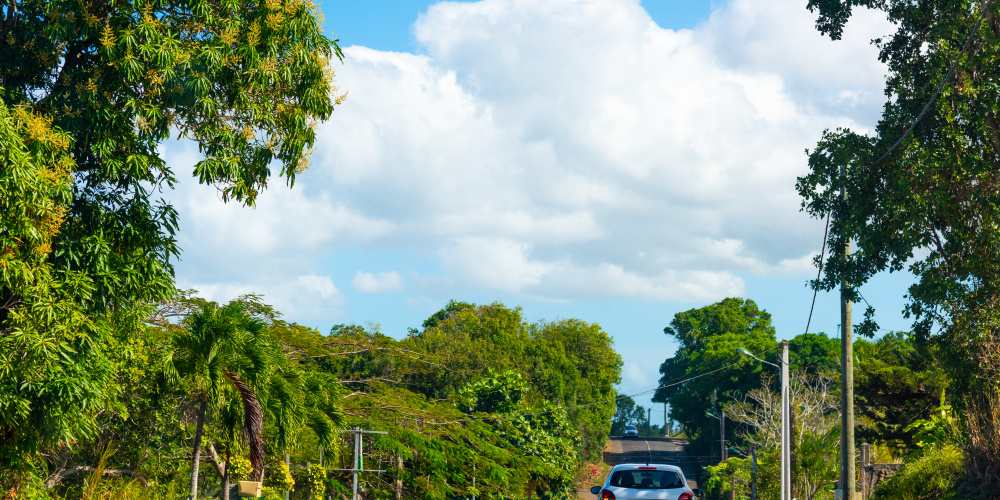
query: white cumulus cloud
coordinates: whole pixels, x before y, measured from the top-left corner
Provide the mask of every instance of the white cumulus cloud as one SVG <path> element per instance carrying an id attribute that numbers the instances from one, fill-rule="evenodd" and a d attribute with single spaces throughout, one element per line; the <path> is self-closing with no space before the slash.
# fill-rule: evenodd
<path id="1" fill-rule="evenodd" d="M 358 271 L 351 282 L 352 287 L 358 291 L 364 293 L 381 293 L 398 291 L 404 289 L 404 281 L 401 275 L 394 271 L 383 272 L 375 274 L 362 271 Z"/>
<path id="2" fill-rule="evenodd" d="M 636 0 L 486 0 L 437 3 L 415 21 L 414 33 L 425 53 L 384 52 L 358 46 L 348 47 L 338 83 L 351 94 L 321 129 L 313 166 L 290 191 L 277 184 L 263 195 L 256 210 L 224 205 L 198 187 L 180 193 L 184 245 L 193 281 L 248 283 L 255 272 L 260 283 L 312 273 L 338 249 L 397 251 L 434 263 L 413 279 L 412 293 L 451 296 L 459 290 L 489 290 L 551 300 L 583 298 L 702 301 L 744 293 L 742 274 L 787 276 L 807 272 L 823 229 L 799 211 L 794 179 L 806 171 L 804 149 L 813 145 L 826 127 L 871 127 L 878 111 L 885 72 L 869 39 L 892 31 L 886 22 L 865 11 L 850 23 L 844 41 L 832 42 L 814 31 L 814 19 L 800 0 L 730 0 L 693 31 L 659 28 Z M 351 285 L 361 293 L 403 290 L 399 274 L 358 272 Z"/>

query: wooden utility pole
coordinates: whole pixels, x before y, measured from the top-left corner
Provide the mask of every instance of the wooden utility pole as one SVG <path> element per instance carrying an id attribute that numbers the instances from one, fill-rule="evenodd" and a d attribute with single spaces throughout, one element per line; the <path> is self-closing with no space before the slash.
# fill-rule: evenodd
<path id="1" fill-rule="evenodd" d="M 856 483 L 855 466 L 854 421 L 853 350 L 852 303 L 849 296 L 850 286 L 846 279 L 842 279 L 841 288 L 841 323 L 842 327 L 841 344 L 841 391 L 842 395 L 841 408 L 841 471 L 840 484 L 842 491 L 842 500 L 855 500 L 855 487 Z M 841 188 L 841 201 L 845 206 L 847 201 L 845 166 L 841 166 L 842 180 L 845 184 Z M 845 263 L 849 262 L 850 250 L 850 241 L 846 240 L 843 247 L 842 258 Z"/>

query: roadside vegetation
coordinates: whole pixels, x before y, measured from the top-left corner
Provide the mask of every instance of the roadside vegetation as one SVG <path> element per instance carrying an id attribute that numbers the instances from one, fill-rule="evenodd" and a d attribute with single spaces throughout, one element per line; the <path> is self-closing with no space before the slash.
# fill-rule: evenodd
<path id="1" fill-rule="evenodd" d="M 336 87 L 331 63 L 343 58 L 339 44 L 322 32 L 318 6 L 307 0 L 133 0 L 11 0 L 0 18 L 0 384 L 0 498 L 231 498 L 230 487 L 242 479 L 263 480 L 268 499 L 292 489 L 296 498 L 346 494 L 347 476 L 304 465 L 350 467 L 353 427 L 388 432 L 364 439 L 365 466 L 387 472 L 361 475 L 368 498 L 565 497 L 581 464 L 601 451 L 609 432 L 627 424 L 650 424 L 632 399 L 615 400 L 622 365 L 607 331 L 579 319 L 527 322 L 516 307 L 452 302 L 400 340 L 386 334 L 376 325 L 338 325 L 326 333 L 297 324 L 252 294 L 222 305 L 176 289 L 173 265 L 179 256 L 177 211 L 155 193 L 174 187 L 182 176 L 163 160 L 160 147 L 171 137 L 185 136 L 200 148 L 193 178 L 217 189 L 221 200 L 249 205 L 275 180 L 291 186 L 308 167 L 317 128 L 347 96 Z M 878 273 L 908 271 L 916 277 L 904 312 L 915 321 L 911 332 L 884 332 L 868 306 L 854 347 L 858 440 L 872 444 L 874 462 L 903 462 L 903 470 L 875 493 L 877 498 L 996 498 L 1000 485 L 1000 169 L 999 3 L 946 0 L 804 0 L 822 34 L 838 40 L 857 8 L 879 9 L 894 23 L 896 32 L 875 42 L 888 69 L 884 114 L 873 134 L 829 130 L 808 155 L 808 171 L 796 184 L 805 212 L 830 224 L 816 290 L 833 290 L 848 282 L 847 297 L 861 305 L 863 284 Z M 761 493 L 776 495 L 777 373 L 770 367 L 736 353 L 741 347 L 773 360 L 778 337 L 769 314 L 747 298 L 732 298 L 676 314 L 665 331 L 680 347 L 661 367 L 662 383 L 653 400 L 667 402 L 697 455 L 712 456 L 721 437 L 736 449 L 729 460 L 706 469 L 705 487 L 714 498 L 747 495 L 749 450 L 758 452 Z M 823 332 L 791 337 L 796 498 L 828 498 L 838 473 L 839 341 Z M 710 411 L 723 412 L 732 423 L 721 436 Z"/>
<path id="2" fill-rule="evenodd" d="M 376 326 L 339 325 L 327 334 L 280 319 L 280 314 L 256 296 L 245 296 L 223 306 L 184 292 L 160 304 L 144 324 L 130 349 L 118 352 L 119 344 L 93 346 L 116 355 L 103 405 L 92 409 L 93 426 L 88 435 L 50 443 L 39 440 L 32 454 L 6 448 L 2 479 L 9 498 L 132 498 L 236 497 L 230 490 L 240 480 L 264 480 L 266 496 L 293 490 L 292 498 L 345 494 L 350 488 L 349 473 L 284 467 L 286 453 L 294 467 L 311 464 L 343 469 L 352 467 L 353 436 L 339 431 L 356 427 L 389 432 L 364 439 L 364 468 L 388 472 L 360 474 L 366 498 L 442 498 L 473 495 L 491 499 L 532 494 L 537 498 L 561 498 L 575 491 L 576 475 L 588 456 L 600 456 L 610 428 L 621 364 L 608 335 L 597 326 L 576 320 L 527 323 L 517 310 L 499 304 L 481 305 L 453 302 L 401 341 L 382 334 Z"/>

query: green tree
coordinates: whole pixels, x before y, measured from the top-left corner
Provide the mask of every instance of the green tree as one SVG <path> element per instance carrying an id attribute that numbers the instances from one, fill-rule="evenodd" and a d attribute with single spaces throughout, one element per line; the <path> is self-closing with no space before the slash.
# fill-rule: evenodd
<path id="1" fill-rule="evenodd" d="M 819 218 L 831 213 L 830 257 L 818 287 L 831 290 L 845 280 L 856 288 L 880 271 L 909 269 L 918 279 L 908 290 L 907 314 L 914 318 L 914 331 L 919 338 L 933 337 L 939 340 L 963 395 L 969 433 L 970 473 L 975 481 L 994 482 L 1000 474 L 1000 311 L 994 306 L 1000 299 L 1000 254 L 996 250 L 1000 237 L 1000 206 L 997 187 L 1000 183 L 1000 74 L 995 69 L 1000 52 L 1000 28 L 997 3 L 950 0 L 809 0 L 808 7 L 818 14 L 817 29 L 838 40 L 855 7 L 866 7 L 882 11 L 895 26 L 895 33 L 875 40 L 889 71 L 885 89 L 887 99 L 875 135 L 862 135 L 846 129 L 828 132 L 809 155 L 810 172 L 797 181 L 806 211 Z M 862 334 L 875 333 L 874 312 L 869 309 Z M 841 250 L 847 242 L 854 242 L 856 250 L 848 260 L 841 257 Z M 848 193 L 845 202 L 838 195 L 842 188 Z"/>
<path id="2" fill-rule="evenodd" d="M 208 303 L 200 310 L 184 319 L 186 328 L 172 339 L 172 348 L 167 354 L 164 364 L 165 371 L 170 379 L 178 381 L 185 380 L 189 383 L 195 400 L 197 421 L 193 444 L 190 496 L 196 499 L 203 433 L 208 406 L 223 408 L 222 415 L 232 398 L 226 393 L 231 389 L 237 394 L 242 408 L 242 433 L 250 449 L 250 458 L 253 469 L 249 479 L 259 481 L 263 474 L 264 450 L 262 436 L 263 410 L 260 395 L 273 369 L 273 349 L 268 340 L 265 323 L 247 313 L 237 301 L 221 307 L 214 303 Z"/>
<path id="3" fill-rule="evenodd" d="M 770 314 L 760 308 L 750 299 L 728 298 L 714 304 L 678 313 L 664 332 L 677 340 L 680 344 L 674 356 L 660 364 L 661 386 L 654 395 L 653 402 L 669 402 L 671 418 L 681 423 L 696 449 L 707 453 L 717 427 L 715 420 L 705 414 L 712 409 L 712 393 L 716 390 L 718 401 L 722 404 L 761 386 L 764 381 L 764 366 L 759 362 L 747 363 L 725 370 L 717 370 L 745 359 L 736 349 L 744 348 L 767 357 L 776 346 L 775 333 Z M 681 384 L 675 384 L 694 375 L 709 374 Z M 735 430 L 727 428 L 727 440 L 736 436 Z"/>
<path id="4" fill-rule="evenodd" d="M 855 385 L 856 411 L 865 424 L 856 431 L 859 439 L 886 444 L 902 452 L 915 447 L 914 432 L 906 429 L 916 420 L 930 418 L 935 408 L 942 404 L 942 398 L 952 381 L 941 361 L 939 350 L 934 344 L 916 341 L 912 336 L 902 332 L 890 332 L 873 342 L 861 339 L 855 343 Z"/>
<path id="5" fill-rule="evenodd" d="M 0 139 L 4 167 L 0 175 L 3 225 L 0 234 L 0 331 L 15 333 L 0 336 L 0 357 L 11 360 L 0 373 L 1 453 L 10 464 L 47 441 L 85 438 L 93 429 L 93 418 L 114 395 L 106 383 L 112 370 L 100 348 L 106 336 L 135 336 L 150 307 L 173 294 L 173 259 L 178 255 L 176 210 L 155 196 L 156 190 L 174 186 L 178 176 L 158 153 L 160 145 L 174 133 L 196 142 L 203 156 L 194 169 L 199 182 L 218 186 L 224 199 L 251 204 L 269 181 L 273 165 L 290 185 L 306 166 L 317 123 L 328 118 L 340 97 L 333 88 L 329 59 L 342 56 L 339 47 L 321 33 L 317 6 L 300 0 L 269 0 L 264 2 L 189 0 L 11 0 L 0 13 Z"/>
<path id="6" fill-rule="evenodd" d="M 635 425 L 640 428 L 647 423 L 647 413 L 644 407 L 636 404 L 634 400 L 628 396 L 619 396 L 616 400 L 616 412 L 612 421 L 611 433 L 616 435 L 622 433 L 626 425 Z"/>
<path id="7" fill-rule="evenodd" d="M 95 285 L 83 272 L 61 268 L 52 262 L 53 246 L 64 225 L 72 195 L 72 159 L 68 155 L 72 138 L 52 125 L 52 119 L 23 107 L 10 107 L 0 99 L 0 247 L 0 437 L 0 486 L 16 487 L 16 475 L 39 447 L 91 437 L 96 430 L 95 410 L 114 397 L 113 362 L 101 347 L 110 332 L 128 328 L 128 321 L 120 315 L 91 317 L 88 304 Z"/>

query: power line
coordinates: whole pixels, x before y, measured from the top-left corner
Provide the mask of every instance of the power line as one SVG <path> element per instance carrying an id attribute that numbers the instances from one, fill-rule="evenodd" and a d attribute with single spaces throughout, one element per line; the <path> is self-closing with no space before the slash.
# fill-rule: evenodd
<path id="1" fill-rule="evenodd" d="M 918 115 L 893 145 L 876 160 L 867 166 L 873 166 L 879 163 L 895 151 L 921 120 L 926 116 L 931 106 L 940 95 L 944 87 L 954 74 L 957 65 L 968 50 L 974 37 L 981 25 L 987 11 L 992 6 L 993 0 L 980 3 L 981 10 L 978 20 L 967 38 L 960 52 L 950 66 L 948 71 L 933 94 Z M 831 211 L 828 211 L 824 235 L 819 268 L 817 276 L 817 281 L 821 278 L 829 227 Z M 809 333 L 809 329 L 815 306 L 818 291 L 814 286 L 814 293 L 806 326 L 805 333 Z"/>
<path id="2" fill-rule="evenodd" d="M 603 403 L 612 402 L 616 402 L 621 399 L 630 398 L 647 394 L 654 392 L 660 389 L 676 386 L 707 376 L 743 363 L 745 359 L 740 360 L 713 370 L 680 380 L 672 381 L 647 390 L 627 395 L 620 395 L 613 398 L 605 399 L 583 404 L 567 406 L 561 406 L 545 410 L 509 415 L 494 415 L 486 417 L 475 417 L 469 416 L 447 421 L 423 421 L 423 423 L 431 425 L 442 425 L 472 421 L 503 419 L 511 419 L 526 416 L 531 416 L 544 414 L 562 410 L 562 411 L 588 407 Z M 776 350 L 778 346 L 758 353 L 760 355 Z"/>
<path id="3" fill-rule="evenodd" d="M 994 0 L 989 1 L 980 3 L 981 11 L 978 21 L 967 38 L 963 47 L 939 85 L 935 92 L 928 101 L 921 112 L 900 137 L 895 144 L 874 162 L 869 165 L 874 165 L 882 161 L 898 147 L 927 113 L 933 103 L 939 96 L 945 85 L 953 75 L 958 63 L 968 50 L 974 37 L 981 25 L 986 13 Z"/>
<path id="4" fill-rule="evenodd" d="M 827 244 L 829 225 L 832 211 L 828 211 L 826 219 L 826 225 L 825 225 L 823 241 L 821 248 L 821 254 L 819 262 L 819 269 L 817 274 L 816 283 L 814 285 L 814 293 L 806 326 L 805 333 L 808 334 L 813 314 L 818 291 L 817 285 L 822 273 L 825 255 L 825 251 Z"/>

